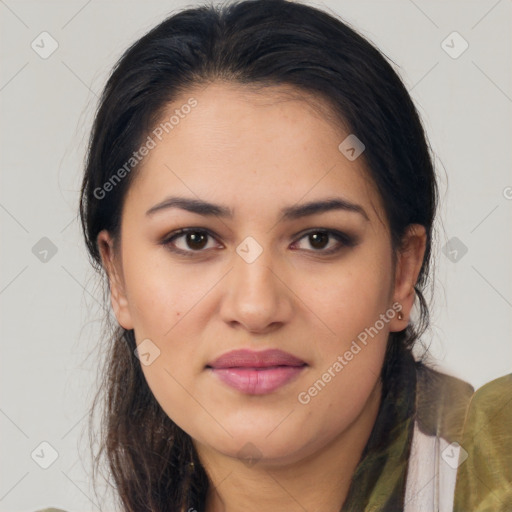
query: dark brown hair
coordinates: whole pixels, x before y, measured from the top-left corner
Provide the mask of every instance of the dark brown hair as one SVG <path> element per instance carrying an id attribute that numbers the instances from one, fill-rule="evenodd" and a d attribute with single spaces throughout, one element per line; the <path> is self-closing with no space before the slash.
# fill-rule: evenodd
<path id="1" fill-rule="evenodd" d="M 397 352 L 409 350 L 428 325 L 428 308 L 422 292 L 429 278 L 432 230 L 437 203 L 437 187 L 430 149 L 417 111 L 403 83 L 386 59 L 372 44 L 341 20 L 318 9 L 294 1 L 278 0 L 245 0 L 217 6 L 209 5 L 186 9 L 170 16 L 126 50 L 115 66 L 102 93 L 91 134 L 81 192 L 80 215 L 86 245 L 93 267 L 106 279 L 97 244 L 97 233 L 106 228 L 116 240 L 119 234 L 123 201 L 137 170 L 137 165 L 102 198 L 98 192 L 126 163 L 147 137 L 170 102 L 194 86 L 218 80 L 255 87 L 285 85 L 325 100 L 341 125 L 346 126 L 365 144 L 364 159 L 368 172 L 380 193 L 390 228 L 393 251 L 398 250 L 407 225 L 414 223 L 423 224 L 427 233 L 427 245 L 423 263 L 415 289 L 419 303 L 419 320 L 400 332 L 390 334 L 382 378 L 385 387 L 392 374 L 389 363 Z M 116 492 L 123 509 L 130 512 L 203 510 L 208 480 L 188 435 L 172 422 L 157 402 L 147 384 L 135 353 L 136 345 L 133 330 L 122 329 L 107 314 L 106 329 L 110 337 L 100 375 L 102 380 L 91 410 L 90 425 L 96 408 L 101 403 L 103 407 L 100 434 L 100 447 L 95 457 L 95 469 L 102 457 L 106 456 Z M 104 300 L 109 301 L 107 285 Z"/>

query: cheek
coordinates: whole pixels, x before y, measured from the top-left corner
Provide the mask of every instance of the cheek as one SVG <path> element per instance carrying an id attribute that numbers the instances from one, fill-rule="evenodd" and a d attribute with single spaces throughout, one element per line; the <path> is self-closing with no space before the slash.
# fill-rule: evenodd
<path id="1" fill-rule="evenodd" d="M 147 383 L 153 395 L 166 415 L 181 428 L 189 434 L 202 432 L 201 425 L 209 424 L 210 419 L 205 413 L 205 409 L 201 408 L 199 402 L 193 398 L 197 393 L 190 380 L 186 360 L 177 365 L 169 362 L 169 353 L 162 351 L 160 356 L 149 366 L 142 365 L 142 370 Z M 215 425 L 210 425 L 210 430 L 214 429 Z M 218 431 L 217 435 L 222 434 Z"/>
<path id="2" fill-rule="evenodd" d="M 300 418 L 300 435 L 305 439 L 309 439 L 311 444 L 310 450 L 320 449 L 326 440 L 333 440 L 342 432 L 346 432 L 362 414 L 371 397 L 375 393 L 384 354 L 379 350 L 370 350 L 362 352 L 346 365 L 340 373 L 333 371 L 334 375 L 328 383 L 320 384 L 323 380 L 321 374 L 301 396 L 310 401 L 306 404 L 299 405 L 300 409 L 295 413 L 297 418 Z M 313 397 L 310 391 L 318 389 L 317 394 Z"/>
<path id="3" fill-rule="evenodd" d="M 373 326 L 379 319 L 381 314 L 385 314 L 391 306 L 389 301 L 392 281 L 391 276 L 391 261 L 381 247 L 372 251 L 369 244 L 367 249 L 362 250 L 329 269 L 323 274 L 308 278 L 300 277 L 295 286 L 299 296 L 304 298 L 312 312 L 323 321 L 322 331 L 327 334 L 326 339 L 331 339 L 336 351 L 340 349 L 367 329 Z M 387 330 L 387 322 L 384 327 L 379 323 L 378 328 L 383 331 Z M 376 258 L 374 254 L 384 254 L 380 258 Z"/>
<path id="4" fill-rule="evenodd" d="M 375 299 L 371 302 L 361 302 L 360 310 L 352 303 L 333 312 L 332 316 L 328 319 L 337 336 L 325 336 L 316 342 L 316 364 L 305 380 L 297 395 L 297 400 L 303 410 L 303 427 L 305 437 L 331 438 L 348 427 L 360 415 L 379 379 L 386 351 L 389 330 L 386 322 L 380 320 L 380 315 L 388 310 Z"/>
<path id="5" fill-rule="evenodd" d="M 156 259 L 150 250 L 146 255 L 141 251 L 134 250 L 124 264 L 130 313 L 133 319 L 135 335 L 139 353 L 147 352 L 151 353 L 151 363 L 146 365 L 144 358 L 139 359 L 143 372 L 154 395 L 160 403 L 170 404 L 172 408 L 168 413 L 190 407 L 190 397 L 186 390 L 192 392 L 193 380 L 203 368 L 205 355 L 201 351 L 199 340 L 202 327 L 198 314 L 201 313 L 201 319 L 205 319 L 204 306 L 208 301 L 201 301 L 209 287 L 208 280 L 197 279 L 196 283 L 180 272 L 177 264 L 171 267 L 165 260 L 165 254 L 159 254 Z"/>
<path id="6" fill-rule="evenodd" d="M 128 306 L 135 326 L 135 330 L 140 332 L 141 336 L 160 338 L 174 326 L 186 313 L 193 306 L 195 294 L 192 283 L 185 281 L 177 266 L 170 267 L 165 260 L 165 250 L 127 248 L 126 252 L 127 256 L 123 261 L 124 275 L 125 275 Z"/>

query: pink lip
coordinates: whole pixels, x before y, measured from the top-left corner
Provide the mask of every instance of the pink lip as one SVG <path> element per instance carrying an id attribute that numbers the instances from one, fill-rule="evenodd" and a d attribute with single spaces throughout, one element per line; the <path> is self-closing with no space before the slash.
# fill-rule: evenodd
<path id="1" fill-rule="evenodd" d="M 256 395 L 269 393 L 284 385 L 299 374 L 307 365 L 304 361 L 290 354 L 277 349 L 256 352 L 249 350 L 237 350 L 226 353 L 207 365 L 211 370 L 221 381 L 243 393 Z"/>

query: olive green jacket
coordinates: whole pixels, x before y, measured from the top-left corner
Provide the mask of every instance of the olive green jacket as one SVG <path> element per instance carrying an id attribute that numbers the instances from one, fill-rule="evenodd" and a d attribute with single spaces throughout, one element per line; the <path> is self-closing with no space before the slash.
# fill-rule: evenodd
<path id="1" fill-rule="evenodd" d="M 454 512 L 512 512 L 512 373 L 484 385 L 472 397 L 467 415 L 462 444 L 467 453 L 467 458 L 461 463 L 457 477 Z"/>

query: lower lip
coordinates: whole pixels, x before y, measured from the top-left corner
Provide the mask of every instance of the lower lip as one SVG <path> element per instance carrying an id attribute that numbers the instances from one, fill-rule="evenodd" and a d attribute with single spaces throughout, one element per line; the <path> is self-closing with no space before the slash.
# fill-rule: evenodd
<path id="1" fill-rule="evenodd" d="M 235 367 L 235 368 L 211 369 L 214 374 L 218 376 L 221 381 L 233 388 L 243 393 L 255 395 L 260 395 L 269 393 L 276 390 L 297 376 L 306 366 L 280 366 L 260 369 Z"/>

